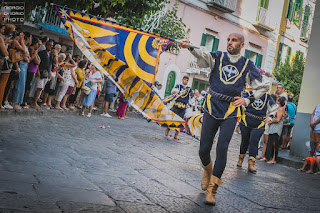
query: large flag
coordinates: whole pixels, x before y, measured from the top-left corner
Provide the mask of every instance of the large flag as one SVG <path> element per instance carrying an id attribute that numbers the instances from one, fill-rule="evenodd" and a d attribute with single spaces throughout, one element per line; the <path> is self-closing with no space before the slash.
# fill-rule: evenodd
<path id="1" fill-rule="evenodd" d="M 171 41 L 158 35 L 128 26 L 125 26 L 121 24 L 95 16 L 60 6 L 55 6 L 59 16 L 66 29 L 75 43 L 85 56 L 106 76 L 111 79 L 128 100 L 131 105 L 137 110 L 147 119 L 157 123 L 161 126 L 169 127 L 181 131 L 185 132 L 199 139 L 201 130 L 201 123 L 197 124 L 193 122 L 203 120 L 201 119 L 191 119 L 191 128 L 189 129 L 186 122 L 181 118 L 170 110 L 170 104 L 182 93 L 169 98 L 164 104 L 158 96 L 150 87 L 154 80 L 157 73 L 160 55 Z M 198 129 L 194 133 L 189 130 Z"/>
<path id="2" fill-rule="evenodd" d="M 63 7 L 57 6 L 57 11 L 62 22 L 72 37 L 75 39 L 73 32 L 77 29 L 83 36 L 85 38 L 92 40 L 92 39 L 98 44 L 101 51 L 107 51 L 118 59 L 125 63 L 130 68 L 143 80 L 149 85 L 154 83 L 155 78 L 158 68 L 160 54 L 164 51 L 168 44 L 172 42 L 171 40 L 161 38 L 159 35 L 151 34 L 135 28 L 116 23 L 112 21 L 107 21 L 99 17 L 83 13 Z"/>

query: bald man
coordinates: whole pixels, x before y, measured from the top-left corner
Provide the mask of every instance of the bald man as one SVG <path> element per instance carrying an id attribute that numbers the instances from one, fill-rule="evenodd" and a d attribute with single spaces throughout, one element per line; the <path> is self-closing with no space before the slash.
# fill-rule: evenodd
<path id="1" fill-rule="evenodd" d="M 209 67 L 211 70 L 209 81 L 210 85 L 208 94 L 205 101 L 204 110 L 203 122 L 201 134 L 199 154 L 204 170 L 201 186 L 203 190 L 206 190 L 206 204 L 215 205 L 215 196 L 218 186 L 222 185 L 221 177 L 225 168 L 227 160 L 227 154 L 229 143 L 232 137 L 237 120 L 241 113 L 240 106 L 248 106 L 255 99 L 241 98 L 241 93 L 244 89 L 246 84 L 252 85 L 254 96 L 257 99 L 261 94 L 257 90 L 261 81 L 262 77 L 259 71 L 252 61 L 240 55 L 241 50 L 244 46 L 244 38 L 242 34 L 238 33 L 233 33 L 228 36 L 227 43 L 227 52 L 218 51 L 209 53 L 201 50 L 191 48 L 188 40 L 182 40 L 181 48 L 188 48 L 192 54 L 196 57 L 199 67 L 204 68 Z M 212 148 L 214 137 L 220 126 L 220 132 L 216 149 L 216 159 L 214 165 L 211 160 L 210 152 Z"/>

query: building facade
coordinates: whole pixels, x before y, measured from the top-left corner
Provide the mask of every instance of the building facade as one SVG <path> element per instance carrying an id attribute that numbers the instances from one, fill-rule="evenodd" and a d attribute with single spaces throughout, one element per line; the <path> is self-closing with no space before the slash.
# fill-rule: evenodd
<path id="1" fill-rule="evenodd" d="M 256 66 L 262 68 L 267 72 L 272 73 L 278 62 L 288 57 L 285 53 L 288 52 L 290 57 L 295 51 L 299 50 L 305 53 L 307 52 L 307 43 L 314 9 L 314 3 L 304 2 L 302 0 L 198 0 L 179 0 L 179 6 L 178 15 L 187 26 L 191 28 L 189 41 L 196 46 L 202 46 L 209 51 L 226 51 L 227 39 L 228 35 L 233 32 L 241 32 L 245 37 L 245 46 L 240 54 L 252 60 Z M 181 50 L 177 53 L 164 52 L 161 56 L 158 74 L 156 80 L 163 84 L 162 94 L 167 95 L 171 93 L 171 89 L 177 84 L 181 82 L 181 78 L 186 74 L 190 77 L 189 84 L 193 89 L 206 90 L 209 84 L 208 82 L 209 70 L 199 68 L 194 57 L 186 50 Z M 304 14 L 310 13 L 309 20 Z M 311 8 L 309 13 L 307 8 L 307 4 Z M 171 2 L 168 6 L 172 5 L 175 2 Z M 303 24 L 305 19 L 307 24 Z M 290 27 L 287 23 L 291 23 Z"/>

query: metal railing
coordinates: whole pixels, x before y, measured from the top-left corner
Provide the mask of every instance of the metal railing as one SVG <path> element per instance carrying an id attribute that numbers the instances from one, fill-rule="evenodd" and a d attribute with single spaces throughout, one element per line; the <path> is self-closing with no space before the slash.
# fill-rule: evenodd
<path id="1" fill-rule="evenodd" d="M 46 11 L 43 23 L 46 24 L 53 26 L 60 27 L 61 29 L 61 21 L 57 14 L 56 10 L 53 8 L 51 7 Z"/>
<path id="2" fill-rule="evenodd" d="M 301 28 L 301 32 L 300 37 L 301 41 L 306 42 L 308 41 L 311 33 L 311 27 L 309 23 L 307 23 L 303 22 Z"/>
<path id="3" fill-rule="evenodd" d="M 272 27 L 271 26 L 270 17 L 267 9 L 266 9 L 262 7 L 258 7 L 258 12 L 257 14 L 256 21 L 266 26 Z"/>
<path id="4" fill-rule="evenodd" d="M 31 13 L 31 18 L 30 18 L 33 23 L 39 23 L 48 25 L 64 29 L 64 27 L 60 19 L 57 14 L 55 9 L 51 7 L 47 8 L 40 7 L 36 7 Z"/>
<path id="5" fill-rule="evenodd" d="M 237 2 L 237 0 L 207 0 L 208 4 L 209 5 L 214 7 L 218 7 L 218 9 L 222 9 L 222 11 L 227 12 L 232 12 L 236 10 Z"/>

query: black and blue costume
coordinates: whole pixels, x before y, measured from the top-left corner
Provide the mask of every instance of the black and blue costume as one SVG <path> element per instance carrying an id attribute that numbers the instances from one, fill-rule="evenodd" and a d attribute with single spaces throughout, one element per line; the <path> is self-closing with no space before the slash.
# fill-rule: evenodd
<path id="1" fill-rule="evenodd" d="M 277 106 L 276 102 L 272 98 L 270 94 L 266 93 L 261 96 L 261 97 L 257 99 L 246 107 L 246 111 L 242 115 L 240 124 L 241 134 L 242 139 L 240 147 L 240 154 L 245 154 L 249 145 L 249 156 L 253 157 L 255 158 L 257 154 L 258 150 L 258 144 L 261 137 L 265 130 L 265 123 L 264 121 L 267 114 L 271 113 L 276 110 Z M 252 92 L 246 91 L 243 95 L 244 98 L 248 98 L 250 99 L 254 98 Z"/>
<path id="2" fill-rule="evenodd" d="M 172 108 L 171 109 L 174 113 L 178 115 L 183 119 L 187 108 L 188 108 L 189 100 L 189 99 L 194 97 L 194 94 L 191 88 L 187 86 L 183 86 L 182 84 L 179 84 L 174 87 L 174 88 L 178 89 L 179 92 L 185 90 L 186 90 L 186 93 L 182 95 L 176 99 Z"/>
<path id="3" fill-rule="evenodd" d="M 211 53 L 207 53 L 195 49 L 190 52 L 198 59 L 198 63 L 200 67 L 208 66 L 212 69 L 209 80 L 210 86 L 208 94 L 204 104 L 204 108 L 203 123 L 201 133 L 199 155 L 204 167 L 210 163 L 211 159 L 210 153 L 212 148 L 212 142 L 219 127 L 220 127 L 220 131 L 216 151 L 216 158 L 212 175 L 220 179 L 226 166 L 228 146 L 233 134 L 234 129 L 237 121 L 237 117 L 241 117 L 241 111 L 240 107 L 236 107 L 231 103 L 235 101 L 234 97 L 240 96 L 245 87 L 246 84 L 251 84 L 255 81 L 261 81 L 262 77 L 259 71 L 252 61 L 244 57 L 239 55 L 236 61 L 231 62 L 229 53 L 219 51 Z M 250 99 L 245 99 L 247 105 L 250 103 Z"/>

